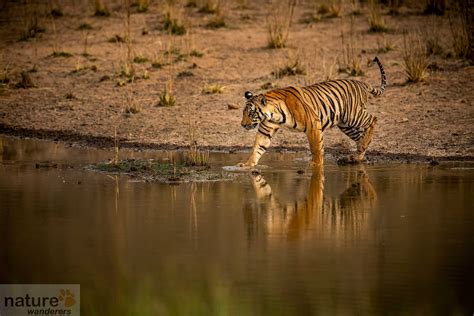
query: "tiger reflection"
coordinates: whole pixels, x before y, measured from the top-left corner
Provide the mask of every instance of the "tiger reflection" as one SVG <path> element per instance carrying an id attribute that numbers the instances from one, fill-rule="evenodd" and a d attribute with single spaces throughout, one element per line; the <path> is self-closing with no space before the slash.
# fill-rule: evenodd
<path id="1" fill-rule="evenodd" d="M 376 193 L 363 166 L 351 171 L 346 180 L 346 189 L 341 193 L 333 197 L 324 195 L 324 175 L 320 172 L 313 172 L 306 194 L 302 197 L 295 196 L 284 201 L 277 196 L 262 175 L 251 175 L 251 182 L 256 195 L 256 203 L 247 203 L 244 209 L 244 217 L 248 230 L 249 237 L 252 239 L 261 234 L 268 238 L 275 238 L 282 237 L 288 240 L 296 240 L 303 239 L 313 236 L 331 236 L 341 240 L 352 239 L 363 234 L 368 233 L 370 214 L 374 207 L 377 197 Z"/>

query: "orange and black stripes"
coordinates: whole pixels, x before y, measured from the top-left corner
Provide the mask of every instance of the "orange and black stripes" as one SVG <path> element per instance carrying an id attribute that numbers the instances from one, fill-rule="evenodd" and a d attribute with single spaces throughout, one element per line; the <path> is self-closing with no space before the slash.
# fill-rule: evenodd
<path id="1" fill-rule="evenodd" d="M 259 127 L 252 155 L 246 164 L 255 165 L 269 146 L 274 133 L 283 126 L 305 132 L 309 138 L 314 161 L 314 155 L 318 156 L 316 160 L 321 160 L 323 149 L 323 131 L 337 125 L 344 133 L 358 144 L 358 155 L 362 158 L 371 139 L 374 126 L 377 119 L 366 111 L 366 104 L 370 94 L 377 96 L 383 94 L 386 84 L 386 77 L 382 64 L 376 56 L 373 61 L 378 64 L 381 74 L 381 84 L 379 88 L 374 88 L 368 84 L 360 81 L 345 79 L 327 81 L 300 88 L 294 87 L 273 90 L 264 94 L 254 95 L 250 92 L 244 93 L 247 100 L 246 107 L 243 114 L 242 126 L 248 129 Z"/>

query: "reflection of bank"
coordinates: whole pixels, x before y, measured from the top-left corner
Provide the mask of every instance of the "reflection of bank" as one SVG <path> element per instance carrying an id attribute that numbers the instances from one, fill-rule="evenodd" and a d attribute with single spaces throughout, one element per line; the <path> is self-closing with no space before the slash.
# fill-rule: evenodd
<path id="1" fill-rule="evenodd" d="M 342 192 L 333 196 L 325 195 L 324 184 L 324 174 L 320 172 L 312 173 L 305 197 L 296 197 L 282 201 L 262 175 L 251 175 L 251 182 L 257 198 L 256 203 L 247 203 L 244 208 L 244 217 L 250 239 L 263 234 L 265 239 L 284 238 L 288 240 L 297 240 L 318 236 L 323 238 L 327 237 L 340 242 L 351 239 L 361 238 L 369 232 L 369 222 L 376 199 L 376 194 L 363 165 L 350 171 L 347 175 L 346 183 Z"/>

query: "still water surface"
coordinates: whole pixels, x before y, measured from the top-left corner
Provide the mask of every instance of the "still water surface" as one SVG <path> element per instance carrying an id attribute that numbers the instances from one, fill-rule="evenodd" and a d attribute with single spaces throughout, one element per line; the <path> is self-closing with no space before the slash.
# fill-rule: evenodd
<path id="1" fill-rule="evenodd" d="M 305 165 L 305 154 L 269 154 L 262 163 L 270 166 L 257 176 L 242 173 L 235 181 L 176 185 L 136 182 L 125 176 L 110 176 L 83 170 L 84 165 L 110 158 L 112 154 L 106 151 L 72 148 L 49 142 L 0 137 L 0 283 L 79 283 L 81 287 L 81 309 L 83 315 L 436 315 L 471 315 L 474 311 L 474 163 L 451 163 L 433 167 L 422 165 L 325 166 L 324 176 L 295 172 Z M 209 157 L 214 168 L 242 161 L 247 154 L 215 153 Z M 180 153 L 158 152 L 137 153 L 124 151 L 122 156 L 168 159 Z M 36 168 L 36 163 L 45 161 L 57 163 L 59 168 Z"/>

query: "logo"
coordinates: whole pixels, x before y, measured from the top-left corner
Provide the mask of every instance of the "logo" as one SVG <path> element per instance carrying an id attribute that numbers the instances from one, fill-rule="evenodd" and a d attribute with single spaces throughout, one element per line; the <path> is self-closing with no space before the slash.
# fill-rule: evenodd
<path id="1" fill-rule="evenodd" d="M 22 284 L 12 284 L 10 285 L 0 285 L 0 316 L 13 316 L 36 315 L 69 315 L 73 316 L 80 315 L 80 285 L 52 284 L 36 284 L 32 285 Z"/>

